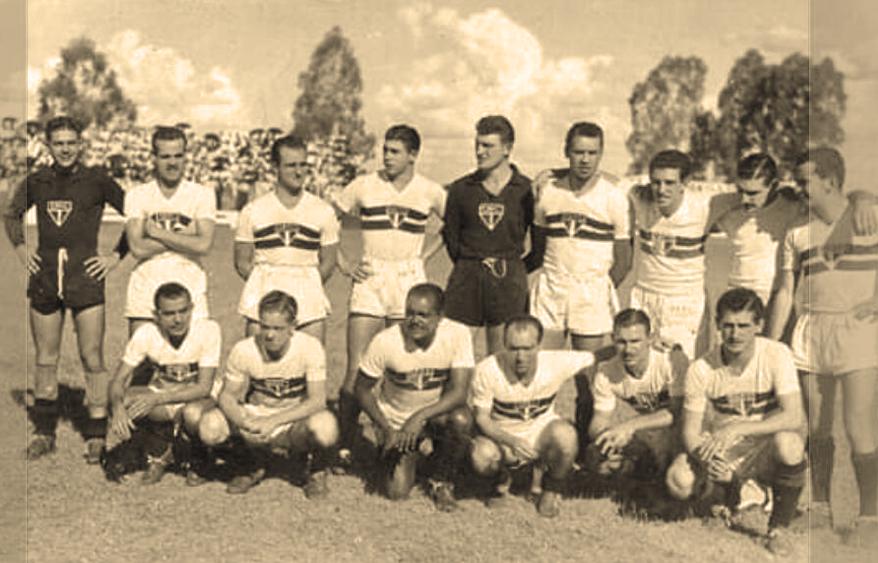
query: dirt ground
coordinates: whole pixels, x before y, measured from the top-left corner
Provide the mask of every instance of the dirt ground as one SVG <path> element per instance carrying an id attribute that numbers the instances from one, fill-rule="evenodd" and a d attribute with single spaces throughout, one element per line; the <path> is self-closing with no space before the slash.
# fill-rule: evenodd
<path id="1" fill-rule="evenodd" d="M 608 499 L 565 498 L 560 517 L 551 521 L 538 517 L 533 506 L 521 498 L 502 510 L 488 510 L 478 498 L 463 498 L 460 511 L 451 515 L 436 512 L 428 498 L 417 490 L 408 501 L 395 503 L 368 492 L 362 479 L 354 476 L 330 476 L 331 497 L 320 503 L 308 502 L 299 488 L 280 478 L 271 478 L 244 496 L 228 496 L 221 481 L 188 489 L 180 476 L 171 474 L 155 487 L 140 487 L 137 477 L 119 485 L 106 482 L 100 469 L 83 464 L 83 442 L 68 418 L 60 424 L 58 453 L 27 465 L 22 455 L 30 432 L 22 400 L 33 364 L 33 350 L 27 330 L 24 273 L 7 243 L 0 243 L 0 258 L 9 275 L 0 278 L 0 333 L 2 337 L 0 405 L 0 469 L 4 478 L 0 493 L 0 562 L 102 561 L 517 561 L 521 560 L 674 561 L 693 558 L 718 561 L 756 561 L 773 559 L 753 539 L 731 531 L 714 522 L 650 523 L 619 516 L 619 507 Z M 224 329 L 224 352 L 243 334 L 243 326 L 235 308 L 242 284 L 233 271 L 231 230 L 219 227 L 213 253 L 204 261 L 210 277 L 212 311 Z M 348 282 L 335 276 L 327 287 L 334 310 L 327 329 L 330 388 L 335 393 L 344 373 L 344 328 Z M 108 367 L 115 369 L 125 343 L 126 325 L 121 315 L 125 284 L 132 265 L 129 258 L 111 276 L 108 286 L 106 355 Z M 847 549 L 829 532 L 803 534 L 793 561 L 872 561 L 874 555 Z M 837 521 L 846 526 L 855 515 L 853 477 L 839 418 L 836 484 L 833 493 Z M 67 324 L 61 364 L 62 379 L 75 389 L 83 386 L 71 323 Z M 444 284 L 449 266 L 444 255 L 429 265 L 431 279 Z M 572 385 L 563 391 L 559 407 L 563 415 L 572 416 Z M 119 232 L 118 224 L 105 227 L 101 245 L 110 246 Z M 712 287 L 725 283 L 720 264 L 710 265 Z M 711 242 L 712 256 L 720 242 Z"/>

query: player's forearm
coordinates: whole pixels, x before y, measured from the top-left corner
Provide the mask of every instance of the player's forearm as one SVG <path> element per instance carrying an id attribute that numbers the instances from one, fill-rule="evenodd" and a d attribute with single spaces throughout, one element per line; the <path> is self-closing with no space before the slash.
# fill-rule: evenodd
<path id="1" fill-rule="evenodd" d="M 363 410 L 376 426 L 386 433 L 392 429 L 392 427 L 378 405 L 377 400 L 373 392 L 372 392 L 374 385 L 363 384 L 359 379 L 355 386 L 355 395 L 359 404 Z"/>
<path id="2" fill-rule="evenodd" d="M 336 268 L 338 260 L 337 256 L 337 252 L 334 251 L 325 255 L 321 254 L 318 269 L 322 284 L 325 283 L 332 275 Z"/>
<path id="3" fill-rule="evenodd" d="M 23 246 L 25 242 L 23 218 L 23 212 L 19 213 L 9 210 L 4 216 L 4 226 L 7 237 L 10 242 L 14 247 Z"/>
<path id="4" fill-rule="evenodd" d="M 778 412 L 768 416 L 762 420 L 756 421 L 743 421 L 736 424 L 738 433 L 743 436 L 759 436 L 773 434 L 784 431 L 797 431 L 802 424 L 802 417 L 796 413 L 794 409 L 785 409 L 781 408 Z"/>
<path id="5" fill-rule="evenodd" d="M 687 452 L 692 453 L 696 450 L 702 441 L 701 432 L 701 422 L 703 418 L 703 413 L 684 410 L 681 435 L 684 448 Z"/>
<path id="6" fill-rule="evenodd" d="M 169 248 L 157 240 L 140 237 L 128 237 L 131 254 L 136 258 L 141 261 L 152 257 L 167 251 Z"/>
<path id="7" fill-rule="evenodd" d="M 160 391 L 156 393 L 156 400 L 158 404 L 180 403 L 184 403 L 200 399 L 206 398 L 210 395 L 211 385 L 211 381 L 203 383 L 198 383 L 186 386 L 179 389 L 164 391 Z"/>
<path id="8" fill-rule="evenodd" d="M 783 336 L 783 332 L 792 309 L 792 292 L 789 288 L 781 287 L 775 293 L 772 299 L 770 308 L 767 320 L 765 333 L 767 337 L 777 341 Z"/>
<path id="9" fill-rule="evenodd" d="M 124 409 L 124 398 L 126 391 L 130 385 L 130 380 L 133 375 L 133 369 L 122 363 L 112 378 L 109 385 L 109 399 L 112 411 L 116 412 L 120 409 Z"/>
<path id="10" fill-rule="evenodd" d="M 633 432 L 656 429 L 665 428 L 673 425 L 674 418 L 670 410 L 666 409 L 660 409 L 653 413 L 638 416 L 627 421 Z"/>
<path id="11" fill-rule="evenodd" d="M 223 389 L 218 398 L 218 404 L 221 410 L 231 423 L 240 428 L 244 425 L 245 413 L 241 404 L 238 399 L 229 392 Z"/>
<path id="12" fill-rule="evenodd" d="M 476 424 L 481 432 L 483 434 L 490 439 L 499 444 L 514 447 L 516 443 L 516 438 L 509 433 L 503 430 L 489 415 L 483 416 L 476 416 Z"/>
<path id="13" fill-rule="evenodd" d="M 168 249 L 185 254 L 206 255 L 210 250 L 213 240 L 212 234 L 206 234 L 188 235 L 161 229 L 155 234 L 154 238 L 166 246 Z"/>
<path id="14" fill-rule="evenodd" d="M 632 239 L 626 239 L 614 242 L 614 255 L 613 264 L 610 270 L 609 275 L 614 286 L 618 288 L 624 281 L 631 269 L 633 261 Z"/>
<path id="15" fill-rule="evenodd" d="M 326 408 L 325 397 L 322 401 L 317 397 L 310 397 L 296 405 L 280 409 L 278 412 L 271 415 L 276 420 L 277 425 L 281 425 L 296 422 L 305 419 L 318 412 Z"/>
<path id="16" fill-rule="evenodd" d="M 610 421 L 612 416 L 612 412 L 598 411 L 596 409 L 588 428 L 588 437 L 593 440 L 599 435 L 610 427 Z"/>
<path id="17" fill-rule="evenodd" d="M 422 249 L 421 258 L 425 264 L 442 248 L 443 244 L 442 237 L 437 234 L 425 239 L 425 243 Z"/>

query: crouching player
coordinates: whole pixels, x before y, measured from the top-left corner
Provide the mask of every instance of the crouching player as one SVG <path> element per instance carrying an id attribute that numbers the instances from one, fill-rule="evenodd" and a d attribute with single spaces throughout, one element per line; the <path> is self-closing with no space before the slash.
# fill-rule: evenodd
<path id="1" fill-rule="evenodd" d="M 465 460 L 473 418 L 465 404 L 474 362 L 470 332 L 466 326 L 443 317 L 444 293 L 435 284 L 423 283 L 410 288 L 406 298 L 405 317 L 401 325 L 386 328 L 373 339 L 361 360 L 355 390 L 358 401 L 375 425 L 387 470 L 387 495 L 394 500 L 406 498 L 415 483 L 417 459 L 434 451 L 435 471 L 430 483 L 430 492 L 439 510 L 449 512 L 458 508 L 453 493 L 453 481 L 457 470 Z M 380 380 L 382 384 L 377 398 L 372 390 Z"/>
<path id="2" fill-rule="evenodd" d="M 585 370 L 594 363 L 594 356 L 588 351 L 539 351 L 544 329 L 536 317 L 526 315 L 512 318 L 504 326 L 505 350 L 483 360 L 477 366 L 472 385 L 476 424 L 482 434 L 474 439 L 471 455 L 475 472 L 483 477 L 496 477 L 494 497 L 489 500 L 489 505 L 501 504 L 507 496 L 511 480 L 509 469 L 533 463 L 547 470 L 537 504 L 538 512 L 547 518 L 559 515 L 561 487 L 571 471 L 578 452 L 578 435 L 573 425 L 555 413 L 554 406 L 556 396 L 563 383 L 574 376 L 586 377 Z"/>
<path id="3" fill-rule="evenodd" d="M 223 443 L 235 432 L 243 439 L 246 451 L 236 451 L 238 475 L 230 481 L 226 491 L 232 494 L 243 494 L 264 479 L 269 454 L 274 450 L 307 455 L 309 476 L 303 491 L 309 499 L 324 498 L 328 492 L 325 469 L 327 449 L 336 443 L 338 436 L 338 423 L 326 406 L 326 362 L 323 347 L 317 338 L 296 330 L 297 305 L 294 298 L 278 290 L 271 290 L 259 301 L 259 333 L 236 343 L 228 358 L 218 407 L 205 414 L 199 427 L 199 434 L 204 443 L 211 446 Z"/>
<path id="4" fill-rule="evenodd" d="M 193 303 L 189 290 L 177 283 L 171 282 L 160 286 L 154 294 L 155 323 L 142 324 L 134 332 L 126 347 L 122 361 L 110 384 L 110 395 L 112 415 L 108 447 L 129 439 L 134 428 L 139 426 L 143 431 L 143 447 L 147 457 L 147 469 L 142 478 L 143 484 L 154 484 L 160 481 L 173 457 L 173 437 L 182 426 L 183 459 L 176 460 L 187 472 L 186 484 L 195 485 L 202 483 L 207 457 L 204 447 L 195 440 L 201 415 L 215 405 L 210 395 L 221 353 L 221 332 L 218 323 L 208 319 L 192 319 Z M 147 359 L 154 368 L 150 380 L 144 385 L 133 381 L 135 368 Z"/>
<path id="5" fill-rule="evenodd" d="M 668 471 L 667 482 L 670 494 L 682 500 L 691 496 L 700 475 L 708 474 L 706 483 L 725 483 L 732 499 L 738 495 L 738 484 L 751 478 L 771 486 L 774 504 L 769 520 L 765 546 L 775 554 L 789 553 L 791 546 L 785 531 L 794 515 L 805 477 L 804 442 L 801 433 L 804 420 L 801 394 L 792 353 L 784 344 L 758 336 L 762 329 L 764 307 L 756 292 L 738 287 L 723 294 L 717 304 L 716 316 L 722 343 L 691 365 L 686 376 L 682 420 L 682 436 L 686 452 L 677 457 Z M 703 432 L 704 411 L 709 400 L 715 415 L 707 432 Z"/>
<path id="6" fill-rule="evenodd" d="M 643 310 L 626 309 L 615 316 L 613 334 L 616 351 L 615 357 L 599 364 L 593 386 L 595 413 L 588 429 L 590 439 L 585 458 L 587 467 L 596 473 L 606 476 L 631 474 L 642 479 L 663 474 L 675 449 L 674 421 L 679 414 L 682 401 L 684 376 L 688 363 L 683 355 L 653 349 L 650 319 Z M 618 421 L 614 417 L 618 400 L 628 404 L 635 414 Z"/>

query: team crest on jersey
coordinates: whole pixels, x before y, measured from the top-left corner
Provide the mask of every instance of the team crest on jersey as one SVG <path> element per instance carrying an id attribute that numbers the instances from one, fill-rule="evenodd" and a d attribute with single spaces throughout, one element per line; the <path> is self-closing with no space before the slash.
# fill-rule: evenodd
<path id="1" fill-rule="evenodd" d="M 745 416 L 748 416 L 756 400 L 755 393 L 749 392 L 744 392 L 738 394 L 731 398 L 730 402 L 738 413 Z"/>
<path id="2" fill-rule="evenodd" d="M 164 230 L 176 232 L 182 231 L 185 227 L 182 214 L 175 212 L 159 212 L 153 213 L 150 217 L 153 221 L 157 222 Z"/>
<path id="3" fill-rule="evenodd" d="M 386 211 L 389 221 L 394 229 L 398 229 L 407 218 L 408 216 L 408 211 L 406 208 L 399 206 L 387 206 Z"/>
<path id="4" fill-rule="evenodd" d="M 176 382 L 185 382 L 193 378 L 196 374 L 192 372 L 189 364 L 168 364 L 163 367 L 163 372 L 166 379 Z"/>
<path id="5" fill-rule="evenodd" d="M 297 225 L 284 223 L 286 224 L 278 224 L 274 226 L 275 233 L 282 241 L 285 246 L 289 246 L 301 228 Z"/>
<path id="6" fill-rule="evenodd" d="M 66 221 L 73 209 L 73 202 L 69 200 L 47 200 L 46 210 L 48 214 L 57 227 L 61 227 Z"/>
<path id="7" fill-rule="evenodd" d="M 577 233 L 584 222 L 583 222 L 581 217 L 575 214 L 568 213 L 564 213 L 560 215 L 560 220 L 566 231 L 568 237 L 574 237 Z"/>
<path id="8" fill-rule="evenodd" d="M 843 255 L 847 245 L 841 245 L 835 244 L 833 245 L 825 245 L 822 249 L 822 256 L 826 266 L 830 269 L 834 269 L 839 259 Z"/>
<path id="9" fill-rule="evenodd" d="M 484 203 L 480 203 L 478 209 L 479 216 L 483 224 L 489 231 L 493 231 L 502 219 L 505 211 L 505 206 L 501 203 L 493 203 L 488 202 Z"/>
<path id="10" fill-rule="evenodd" d="M 410 371 L 406 375 L 406 381 L 418 390 L 423 390 L 427 382 L 431 380 L 434 374 L 434 370 L 430 368 L 423 368 Z"/>
<path id="11" fill-rule="evenodd" d="M 667 256 L 674 247 L 674 237 L 657 233 L 653 233 L 653 248 L 656 254 L 662 256 Z"/>
<path id="12" fill-rule="evenodd" d="M 650 392 L 641 392 L 635 394 L 633 397 L 635 403 L 640 410 L 654 410 L 658 407 L 659 403 L 657 394 Z"/>
<path id="13" fill-rule="evenodd" d="M 289 390 L 291 386 L 291 382 L 289 380 L 281 378 L 265 378 L 262 382 L 267 390 L 276 397 L 283 397 Z"/>

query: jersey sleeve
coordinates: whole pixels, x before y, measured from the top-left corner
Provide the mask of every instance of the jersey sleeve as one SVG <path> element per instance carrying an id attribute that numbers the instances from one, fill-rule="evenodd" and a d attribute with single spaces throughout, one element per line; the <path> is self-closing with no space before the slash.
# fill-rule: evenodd
<path id="1" fill-rule="evenodd" d="M 352 181 L 333 198 L 334 204 L 345 213 L 350 215 L 354 211 L 358 203 L 360 187 L 364 182 L 363 176 L 361 176 L 356 178 Z"/>
<path id="2" fill-rule="evenodd" d="M 322 381 L 326 381 L 326 353 L 320 341 L 314 338 L 314 342 L 307 347 L 307 352 L 305 365 L 306 377 L 306 381 L 312 382 Z"/>
<path id="3" fill-rule="evenodd" d="M 118 183 L 107 174 L 102 174 L 102 188 L 104 201 L 119 213 L 124 215 L 124 208 L 125 192 Z"/>
<path id="4" fill-rule="evenodd" d="M 687 372 L 685 377 L 684 394 L 684 399 L 683 403 L 684 409 L 694 412 L 704 412 L 706 408 L 707 398 L 703 371 L 700 367 L 702 361 L 697 361 L 691 365 Z"/>
<path id="5" fill-rule="evenodd" d="M 439 184 L 431 181 L 430 186 L 429 195 L 431 203 L 431 207 L 439 218 L 444 215 L 447 196 L 446 190 Z"/>
<path id="6" fill-rule="evenodd" d="M 238 216 L 235 234 L 235 242 L 250 243 L 254 242 L 252 218 L 253 208 L 253 203 L 248 203 L 241 211 Z"/>
<path id="7" fill-rule="evenodd" d="M 604 412 L 611 412 L 615 410 L 616 404 L 616 398 L 610 386 L 608 378 L 603 371 L 598 371 L 595 377 L 593 386 L 594 404 L 594 410 Z"/>
<path id="8" fill-rule="evenodd" d="M 154 325 L 146 324 L 138 328 L 126 345 L 122 360 L 127 366 L 133 368 L 139 365 L 148 355 L 152 333 L 155 331 Z"/>
<path id="9" fill-rule="evenodd" d="M 614 239 L 629 239 L 631 231 L 630 219 L 631 215 L 631 204 L 629 198 L 620 190 L 615 186 L 611 196 L 609 210 L 612 223 L 614 227 Z"/>
<path id="10" fill-rule="evenodd" d="M 360 372 L 373 379 L 381 379 L 384 375 L 386 364 L 386 358 L 383 343 L 385 339 L 384 334 L 379 333 L 370 343 L 360 361 L 359 368 Z"/>
<path id="11" fill-rule="evenodd" d="M 217 212 L 215 195 L 211 189 L 200 185 L 201 193 L 199 197 L 195 211 L 195 220 L 210 220 L 215 221 Z"/>
<path id="12" fill-rule="evenodd" d="M 126 220 L 141 219 L 145 214 L 144 204 L 143 202 L 141 186 L 137 186 L 128 192 L 124 200 L 124 215 Z"/>
<path id="13" fill-rule="evenodd" d="M 797 394 L 801 392 L 795 364 L 791 350 L 784 344 L 777 343 L 777 346 L 773 346 L 773 384 L 777 395 Z"/>
<path id="14" fill-rule="evenodd" d="M 451 364 L 451 368 L 473 368 L 475 364 L 472 343 L 472 339 L 468 328 L 460 326 L 456 332 L 454 347 L 454 353 Z"/>
<path id="15" fill-rule="evenodd" d="M 240 383 L 245 383 L 249 381 L 248 364 L 247 359 L 246 346 L 247 340 L 240 342 L 234 346 L 228 357 L 224 375 L 224 379 L 231 382 Z"/>
<path id="16" fill-rule="evenodd" d="M 779 266 L 782 271 L 794 271 L 799 268 L 797 253 L 795 246 L 795 229 L 791 229 L 785 234 L 780 256 L 780 262 Z"/>
<path id="17" fill-rule="evenodd" d="M 321 238 L 320 242 L 321 246 L 329 246 L 339 243 L 340 224 L 333 210 L 329 207 L 325 208 L 323 226 L 321 230 Z"/>
<path id="18" fill-rule="evenodd" d="M 476 365 L 475 374 L 472 381 L 472 403 L 474 407 L 482 409 L 489 409 L 493 406 L 494 393 L 491 385 L 492 373 L 492 368 L 495 364 L 491 357 Z"/>
<path id="19" fill-rule="evenodd" d="M 222 344 L 221 337 L 221 330 L 219 324 L 213 321 L 206 322 L 203 334 L 203 338 L 201 354 L 199 358 L 199 367 L 210 368 L 217 368 L 220 362 L 221 348 Z"/>

